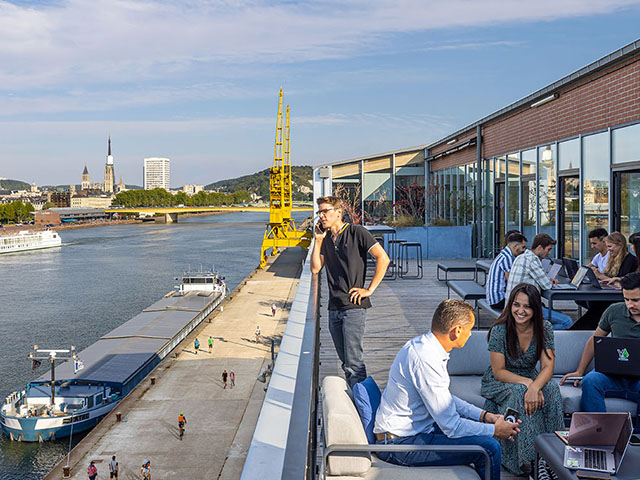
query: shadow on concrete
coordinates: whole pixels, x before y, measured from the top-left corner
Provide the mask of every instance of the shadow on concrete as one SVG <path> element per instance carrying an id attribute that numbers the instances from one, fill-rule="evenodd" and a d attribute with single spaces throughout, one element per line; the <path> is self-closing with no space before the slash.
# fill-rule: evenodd
<path id="1" fill-rule="evenodd" d="M 302 263 L 307 254 L 307 250 L 296 247 L 283 249 L 278 257 L 273 262 L 273 263 L 267 266 L 266 271 L 273 274 L 277 277 L 292 278 L 298 278 Z"/>

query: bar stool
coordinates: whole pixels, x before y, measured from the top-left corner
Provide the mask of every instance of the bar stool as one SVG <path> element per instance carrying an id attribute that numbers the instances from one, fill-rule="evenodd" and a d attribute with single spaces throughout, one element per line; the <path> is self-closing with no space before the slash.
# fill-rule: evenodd
<path id="1" fill-rule="evenodd" d="M 401 261 L 406 267 L 406 271 L 401 264 L 399 272 L 401 278 L 406 279 L 422 279 L 423 277 L 422 245 L 418 242 L 406 242 L 401 245 Z M 417 270 L 416 275 L 407 275 L 409 268 L 409 252 L 411 248 L 415 249 L 416 257 L 416 268 Z"/>
<path id="2" fill-rule="evenodd" d="M 401 250 L 402 244 L 407 242 L 407 240 L 401 239 L 393 239 L 388 241 L 389 249 L 389 254 L 391 262 L 389 270 L 391 270 L 391 274 L 394 279 L 398 276 L 400 271 L 402 270 L 401 257 Z"/>

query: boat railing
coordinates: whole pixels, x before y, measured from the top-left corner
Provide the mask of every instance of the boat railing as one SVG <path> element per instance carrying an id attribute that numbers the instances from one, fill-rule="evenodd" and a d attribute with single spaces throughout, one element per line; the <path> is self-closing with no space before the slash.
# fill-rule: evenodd
<path id="1" fill-rule="evenodd" d="M 310 248 L 299 282 L 268 388 L 245 462 L 241 478 L 245 480 L 259 478 L 263 480 L 280 479 L 315 479 L 317 441 L 316 432 L 319 383 L 319 332 L 320 276 L 311 274 L 310 267 Z"/>

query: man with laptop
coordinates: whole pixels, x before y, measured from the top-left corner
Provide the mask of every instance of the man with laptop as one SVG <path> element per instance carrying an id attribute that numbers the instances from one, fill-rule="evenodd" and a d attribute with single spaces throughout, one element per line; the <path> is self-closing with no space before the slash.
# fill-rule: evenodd
<path id="1" fill-rule="evenodd" d="M 576 387 L 594 356 L 595 347 L 595 369 L 583 377 L 582 384 L 581 410 L 587 412 L 606 412 L 605 397 L 622 398 L 640 403 L 640 329 L 640 272 L 626 274 L 620 281 L 624 301 L 610 306 L 604 312 L 596 329 L 585 345 L 577 370 L 567 374 L 560 380 L 562 386 L 569 378 L 573 379 Z M 610 334 L 612 338 L 603 338 Z"/>
<path id="2" fill-rule="evenodd" d="M 590 263 L 587 266 L 591 268 L 595 275 L 600 280 L 609 279 L 604 273 L 609 259 L 610 253 L 607 248 L 605 240 L 609 233 L 603 228 L 597 228 L 589 232 L 588 236 L 590 245 L 593 250 L 597 252 Z"/>
<path id="3" fill-rule="evenodd" d="M 507 246 L 503 248 L 493 261 L 487 275 L 486 287 L 486 298 L 491 307 L 495 309 L 502 310 L 505 305 L 505 293 L 510 271 L 515 258 L 522 253 L 526 248 L 527 239 L 519 232 L 513 232 L 506 237 Z"/>
<path id="4" fill-rule="evenodd" d="M 534 285 L 540 290 L 552 289 L 552 285 L 559 283 L 556 279 L 550 279 L 542 266 L 541 260 L 547 257 L 556 243 L 549 234 L 541 233 L 534 237 L 531 248 L 527 250 L 516 258 L 512 266 L 506 288 L 505 297 L 508 298 L 511 292 L 516 285 L 524 282 Z M 543 316 L 551 322 L 554 329 L 561 330 L 569 328 L 572 323 L 572 319 L 568 315 L 555 311 L 551 311 L 543 307 Z"/>

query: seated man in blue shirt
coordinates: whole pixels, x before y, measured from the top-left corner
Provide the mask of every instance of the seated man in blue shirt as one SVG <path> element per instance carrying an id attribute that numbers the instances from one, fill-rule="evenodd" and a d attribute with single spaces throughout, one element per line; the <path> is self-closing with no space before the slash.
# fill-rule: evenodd
<path id="1" fill-rule="evenodd" d="M 527 239 L 520 232 L 515 232 L 507 236 L 506 240 L 507 244 L 496 257 L 492 263 L 487 275 L 486 286 L 486 299 L 493 309 L 503 310 L 505 304 L 505 294 L 510 271 L 514 261 L 517 256 L 524 252 L 526 248 Z"/>
<path id="2" fill-rule="evenodd" d="M 519 433 L 518 424 L 505 421 L 503 417 L 483 410 L 451 395 L 449 388 L 450 379 L 447 370 L 448 353 L 454 348 L 462 348 L 470 336 L 475 322 L 473 308 L 463 300 L 451 299 L 440 303 L 433 316 L 431 331 L 407 342 L 396 356 L 389 373 L 389 378 L 376 415 L 374 431 L 377 443 L 419 445 L 479 445 L 488 452 L 491 462 L 491 480 L 500 480 L 501 448 L 495 438 L 507 439 Z M 451 465 L 472 465 L 484 480 L 486 459 L 482 454 L 470 453 L 417 451 L 413 452 L 381 452 L 377 455 L 384 461 L 396 464 L 412 466 Z"/>
<path id="3" fill-rule="evenodd" d="M 624 302 L 614 303 L 605 310 L 594 333 L 586 342 L 580 362 L 576 371 L 566 374 L 559 383 L 563 385 L 569 377 L 582 377 L 587 367 L 594 358 L 594 336 L 606 336 L 610 333 L 613 338 L 640 338 L 640 272 L 634 272 L 626 275 L 620 280 Z M 640 380 L 634 377 L 614 376 L 591 370 L 583 379 L 581 402 L 581 410 L 588 412 L 606 412 L 605 398 L 623 398 L 637 402 L 640 409 Z M 579 380 L 574 380 L 574 385 L 578 386 Z"/>

